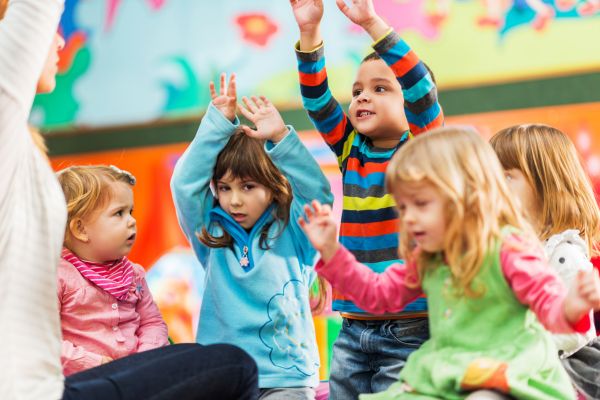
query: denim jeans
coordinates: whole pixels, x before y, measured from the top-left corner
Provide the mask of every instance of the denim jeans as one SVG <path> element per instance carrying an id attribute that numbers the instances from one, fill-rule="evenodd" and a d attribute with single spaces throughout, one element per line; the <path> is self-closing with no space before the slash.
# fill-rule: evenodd
<path id="1" fill-rule="evenodd" d="M 393 383 L 397 382 L 399 374 L 410 354 L 424 343 L 429 337 L 428 318 L 418 318 L 391 320 L 381 320 L 367 321 L 344 318 L 339 336 L 334 344 L 330 374 L 330 400 L 349 400 L 356 399 L 360 393 L 377 393 L 385 390 Z"/>
<path id="2" fill-rule="evenodd" d="M 258 372 L 254 360 L 244 351 L 231 345 L 221 344 L 206 346 L 195 344 L 176 344 L 136 354 L 66 377 L 63 400 L 182 400 L 235 399 L 254 400 L 258 399 Z"/>

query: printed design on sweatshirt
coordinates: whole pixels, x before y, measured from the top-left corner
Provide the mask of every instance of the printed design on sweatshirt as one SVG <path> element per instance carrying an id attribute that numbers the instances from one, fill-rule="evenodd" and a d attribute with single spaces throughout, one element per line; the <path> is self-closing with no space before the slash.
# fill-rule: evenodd
<path id="1" fill-rule="evenodd" d="M 319 361 L 315 346 L 311 341 L 315 340 L 314 328 L 310 316 L 305 314 L 311 311 L 302 306 L 308 304 L 308 291 L 306 285 L 301 280 L 293 279 L 284 284 L 281 292 L 275 294 L 270 300 L 267 307 L 268 321 L 259 329 L 259 336 L 264 345 L 270 350 L 269 355 L 272 364 L 283 369 L 295 369 L 300 373 L 306 376 L 311 376 L 317 373 L 319 366 Z"/>

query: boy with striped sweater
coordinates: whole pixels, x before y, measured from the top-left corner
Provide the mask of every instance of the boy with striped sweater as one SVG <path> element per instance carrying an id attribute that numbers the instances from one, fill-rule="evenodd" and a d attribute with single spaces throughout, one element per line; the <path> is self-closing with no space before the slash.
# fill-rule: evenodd
<path id="1" fill-rule="evenodd" d="M 373 46 L 375 52 L 365 58 L 359 68 L 352 90 L 352 98 L 347 115 L 332 96 L 328 87 L 320 25 L 323 14 L 323 0 L 290 0 L 300 32 L 300 40 L 296 47 L 303 104 L 314 124 L 336 156 L 343 176 L 343 206 L 340 240 L 360 261 L 378 272 L 382 272 L 390 265 L 398 261 L 398 217 L 392 196 L 385 189 L 385 169 L 394 152 L 413 135 L 442 125 L 443 117 L 434 81 L 428 69 L 408 46 L 374 11 L 372 0 L 353 0 L 350 8 L 341 0 L 336 0 L 338 7 L 351 21 L 365 29 L 375 42 Z M 334 345 L 331 364 L 330 399 L 356 399 L 359 393 L 374 393 L 384 390 L 395 381 L 409 354 L 429 338 L 426 300 L 422 298 L 409 305 L 400 314 L 375 316 L 368 314 L 334 291 L 333 309 L 341 312 L 344 319 L 341 332 Z"/>

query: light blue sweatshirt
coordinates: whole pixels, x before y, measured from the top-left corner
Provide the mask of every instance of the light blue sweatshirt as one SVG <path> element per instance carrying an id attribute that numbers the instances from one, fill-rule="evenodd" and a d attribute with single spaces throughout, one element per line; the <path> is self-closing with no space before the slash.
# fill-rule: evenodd
<path id="1" fill-rule="evenodd" d="M 288 224 L 278 237 L 280 223 L 273 223 L 269 229 L 270 249 L 265 251 L 259 247 L 259 236 L 264 225 L 272 221 L 272 206 L 261 216 L 249 233 L 245 230 L 215 203 L 210 184 L 217 157 L 239 125 L 237 118 L 233 123 L 225 118 L 211 103 L 194 139 L 177 163 L 170 183 L 180 225 L 206 271 L 206 286 L 202 302 L 197 338 L 200 344 L 228 343 L 238 346 L 248 352 L 256 360 L 259 371 L 259 384 L 261 388 L 317 386 L 319 379 L 319 358 L 309 302 L 309 288 L 314 276 L 312 267 L 316 253 L 296 221 L 303 213 L 303 205 L 315 199 L 327 204 L 334 202 L 330 186 L 315 160 L 301 142 L 293 128 L 289 125 L 290 133 L 278 144 L 267 142 L 265 149 L 274 163 L 290 182 L 294 195 Z M 195 235 L 205 226 L 212 235 L 219 236 L 223 233 L 219 224 L 234 238 L 234 248 L 210 248 L 203 245 Z M 240 260 L 247 244 L 249 265 L 242 268 Z"/>

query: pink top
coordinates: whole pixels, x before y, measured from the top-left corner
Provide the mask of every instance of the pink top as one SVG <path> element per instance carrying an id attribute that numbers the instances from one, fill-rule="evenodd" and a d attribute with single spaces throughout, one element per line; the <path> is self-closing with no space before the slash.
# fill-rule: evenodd
<path id="1" fill-rule="evenodd" d="M 566 290 L 562 282 L 548 266 L 541 249 L 528 245 L 520 238 L 513 235 L 503 243 L 500 254 L 500 262 L 504 276 L 519 302 L 529 307 L 537 316 L 547 330 L 558 333 L 586 332 L 592 322 L 587 316 L 572 327 L 565 318 L 563 311 L 563 305 L 566 294 Z M 345 294 L 364 310 L 377 314 L 393 313 L 401 310 L 409 303 L 422 294 L 421 288 L 409 288 L 403 284 L 410 268 L 416 268 L 415 264 L 395 264 L 379 274 L 356 261 L 355 257 L 342 245 L 328 264 L 319 259 L 315 270 L 335 287 L 342 288 Z M 416 276 L 416 271 L 412 271 L 412 276 Z"/>
<path id="2" fill-rule="evenodd" d="M 167 327 L 153 299 L 146 282 L 144 268 L 134 263 L 134 278 L 127 298 L 121 301 L 116 299 L 83 277 L 71 263 L 62 258 L 58 270 L 58 293 L 63 341 L 61 359 L 63 370 L 65 376 L 100 365 L 103 356 L 117 359 L 131 354 L 168 345 L 168 336 Z"/>

